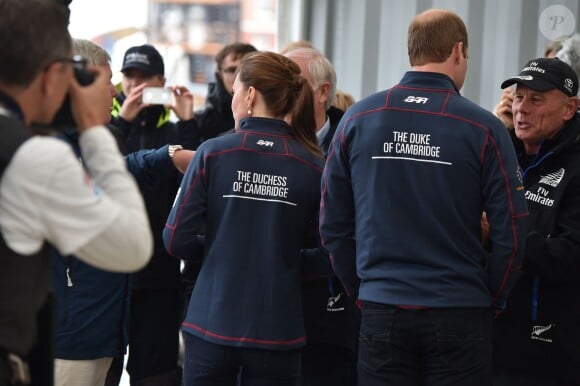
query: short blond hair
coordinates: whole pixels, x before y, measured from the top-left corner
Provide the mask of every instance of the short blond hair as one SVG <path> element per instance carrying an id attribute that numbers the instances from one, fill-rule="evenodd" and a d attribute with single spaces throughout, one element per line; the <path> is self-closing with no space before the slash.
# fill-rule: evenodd
<path id="1" fill-rule="evenodd" d="M 341 90 L 336 90 L 335 98 L 332 102 L 332 106 L 333 106 L 343 111 L 346 111 L 351 105 L 355 103 L 355 100 L 353 96 Z"/>

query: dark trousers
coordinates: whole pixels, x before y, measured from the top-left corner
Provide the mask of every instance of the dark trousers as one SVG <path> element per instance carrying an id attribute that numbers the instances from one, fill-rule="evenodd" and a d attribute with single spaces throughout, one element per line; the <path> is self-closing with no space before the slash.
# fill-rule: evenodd
<path id="1" fill-rule="evenodd" d="M 245 386 L 298 386 L 299 382 L 301 350 L 297 349 L 284 351 L 231 347 L 211 343 L 187 333 L 183 334 L 185 346 L 184 375 L 184 386 L 233 386 L 237 384 L 238 376 L 241 370 L 241 384 Z"/>
<path id="2" fill-rule="evenodd" d="M 431 309 L 409 310 L 365 301 L 362 307 L 362 318 L 359 341 L 358 386 L 491 386 L 491 313 L 489 309 Z"/>
<path id="3" fill-rule="evenodd" d="M 131 302 L 129 336 L 129 355 L 127 363 L 127 371 L 130 376 L 131 385 L 145 386 L 156 385 L 172 386 L 181 384 L 180 376 L 181 371 L 178 367 L 179 334 L 181 315 L 181 307 L 179 299 L 179 290 L 175 289 L 156 289 L 134 290 L 131 295 Z"/>
<path id="4" fill-rule="evenodd" d="M 39 311 L 37 317 L 37 332 L 36 341 L 29 355 L 28 360 L 31 378 L 31 386 L 50 386 L 54 384 L 54 364 L 55 328 L 55 318 L 54 313 L 56 300 L 54 292 L 50 291 L 47 296 L 45 302 Z"/>
<path id="5" fill-rule="evenodd" d="M 510 369 L 503 368 L 502 366 L 494 366 L 493 371 L 493 386 L 572 386 L 580 384 L 580 380 L 578 383 L 570 383 L 552 379 L 548 379 L 531 374 L 529 372 Z"/>
<path id="6" fill-rule="evenodd" d="M 315 342 L 309 342 L 302 351 L 302 364 L 300 382 L 300 386 L 356 386 L 356 355 L 350 350 L 337 346 Z"/>

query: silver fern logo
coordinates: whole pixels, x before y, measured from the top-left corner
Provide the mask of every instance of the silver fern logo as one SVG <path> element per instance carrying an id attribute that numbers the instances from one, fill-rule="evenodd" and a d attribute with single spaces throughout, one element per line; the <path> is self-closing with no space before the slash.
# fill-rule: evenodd
<path id="1" fill-rule="evenodd" d="M 560 183 L 563 178 L 565 173 L 565 170 L 566 169 L 562 168 L 557 171 L 543 176 L 538 183 L 548 185 L 552 187 L 556 187 Z"/>

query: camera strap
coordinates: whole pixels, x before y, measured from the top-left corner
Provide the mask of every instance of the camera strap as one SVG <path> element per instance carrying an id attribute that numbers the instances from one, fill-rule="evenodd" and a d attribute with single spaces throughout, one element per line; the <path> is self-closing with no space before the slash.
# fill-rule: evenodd
<path id="1" fill-rule="evenodd" d="M 24 120 L 24 116 L 20 107 L 10 96 L 0 91 L 0 115 L 8 116 L 9 117 L 20 120 L 22 123 Z"/>

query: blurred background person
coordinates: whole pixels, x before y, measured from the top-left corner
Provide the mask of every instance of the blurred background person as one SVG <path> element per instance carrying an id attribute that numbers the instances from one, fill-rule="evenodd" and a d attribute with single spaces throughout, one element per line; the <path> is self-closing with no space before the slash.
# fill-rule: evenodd
<path id="1" fill-rule="evenodd" d="M 333 106 L 343 111 L 346 111 L 351 105 L 355 103 L 355 101 L 354 97 L 350 94 L 341 90 L 336 89 L 336 92 L 334 100 L 332 102 L 332 106 Z"/>

